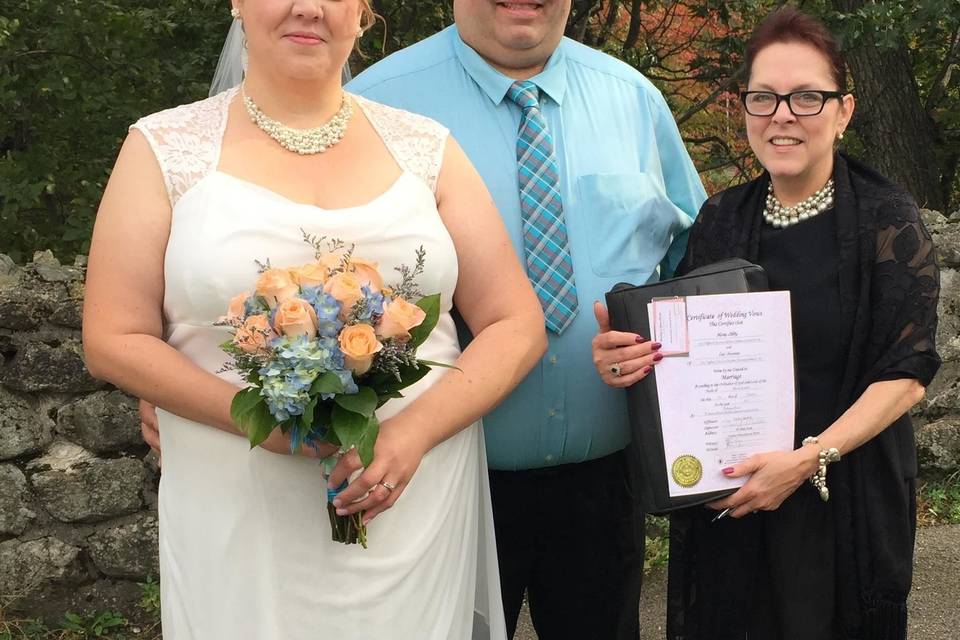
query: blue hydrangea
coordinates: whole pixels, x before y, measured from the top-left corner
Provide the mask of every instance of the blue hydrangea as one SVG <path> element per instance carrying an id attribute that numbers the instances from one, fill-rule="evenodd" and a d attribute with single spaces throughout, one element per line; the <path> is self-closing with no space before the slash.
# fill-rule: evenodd
<path id="1" fill-rule="evenodd" d="M 337 337 L 344 324 L 339 318 L 340 310 L 340 303 L 331 295 L 318 287 L 304 287 L 301 292 L 301 297 L 313 307 L 318 319 L 318 332 L 320 336 L 331 338 Z"/>
<path id="2" fill-rule="evenodd" d="M 245 316 L 258 315 L 268 311 L 268 306 L 263 303 L 261 298 L 255 295 L 249 297 L 245 300 L 244 307 L 244 312 Z"/>
<path id="3" fill-rule="evenodd" d="M 372 323 L 383 314 L 383 308 L 385 300 L 382 293 L 374 291 L 367 285 L 363 285 L 361 290 L 366 304 L 362 307 L 364 311 L 357 316 L 361 322 Z"/>
<path id="4" fill-rule="evenodd" d="M 349 371 L 345 370 L 345 361 L 337 339 L 330 337 L 311 339 L 303 336 L 274 338 L 270 345 L 275 354 L 273 360 L 259 371 L 262 381 L 262 394 L 274 418 L 281 422 L 293 416 L 301 415 L 309 401 L 309 389 L 317 378 L 328 372 L 334 372 L 343 382 L 346 393 L 357 393 L 358 389 Z M 330 400 L 334 394 L 323 394 L 321 399 Z M 304 438 L 310 434 L 301 434 Z"/>

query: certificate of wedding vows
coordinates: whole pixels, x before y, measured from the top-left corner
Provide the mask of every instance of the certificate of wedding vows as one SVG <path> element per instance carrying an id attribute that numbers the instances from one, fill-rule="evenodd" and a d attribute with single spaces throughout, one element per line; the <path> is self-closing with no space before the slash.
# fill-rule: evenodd
<path id="1" fill-rule="evenodd" d="M 728 479 L 721 470 L 761 452 L 794 449 L 795 388 L 790 293 L 779 291 L 697 296 L 656 300 L 647 306 L 654 340 L 663 342 L 666 356 L 656 367 L 656 381 L 670 497 L 698 494 L 741 487 L 748 478 Z M 685 323 L 677 320 L 685 315 Z"/>

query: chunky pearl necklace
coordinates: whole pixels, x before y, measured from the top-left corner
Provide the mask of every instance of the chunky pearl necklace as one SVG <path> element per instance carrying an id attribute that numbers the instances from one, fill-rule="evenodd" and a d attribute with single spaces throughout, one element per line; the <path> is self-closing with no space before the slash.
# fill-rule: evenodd
<path id="1" fill-rule="evenodd" d="M 773 182 L 770 183 L 763 213 L 764 220 L 774 227 L 778 228 L 791 226 L 824 212 L 834 205 L 834 183 L 832 177 L 823 187 L 811 196 L 791 207 L 784 207 L 774 194 Z"/>
<path id="2" fill-rule="evenodd" d="M 344 136 L 354 108 L 346 93 L 344 93 L 339 111 L 327 122 L 317 127 L 308 129 L 295 129 L 267 116 L 260 109 L 241 87 L 244 104 L 253 123 L 287 150 L 303 155 L 311 155 L 323 152 L 339 142 Z"/>

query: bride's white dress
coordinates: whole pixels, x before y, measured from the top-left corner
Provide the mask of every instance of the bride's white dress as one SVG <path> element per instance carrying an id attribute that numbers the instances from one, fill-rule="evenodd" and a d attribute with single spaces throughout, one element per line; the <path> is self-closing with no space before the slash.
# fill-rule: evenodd
<path id="1" fill-rule="evenodd" d="M 369 525 L 369 550 L 332 542 L 326 506 L 326 487 L 318 462 L 251 449 L 243 438 L 161 411 L 159 416 L 163 461 L 159 500 L 162 619 L 164 640 L 432 639 L 505 638 L 481 424 L 472 425 L 429 452 L 398 502 Z M 228 338 L 224 328 L 212 326 L 234 294 L 251 289 L 257 275 L 256 260 L 270 260 L 273 266 L 294 266 L 313 260 L 313 249 L 303 241 L 301 230 L 355 243 L 357 256 L 377 261 L 389 283 L 394 265 L 413 264 L 417 247 L 426 248 L 426 272 L 418 279 L 423 292 L 443 294 L 440 323 L 418 353 L 424 359 L 452 363 L 460 353 L 450 309 L 458 272 L 455 248 L 437 212 L 434 190 L 448 131 L 431 120 L 356 97 L 362 112 L 373 125 L 404 172 L 386 192 L 363 206 L 332 210 L 296 203 L 270 190 L 217 170 L 220 148 L 234 89 L 202 101 L 145 117 L 133 126 L 147 137 L 161 168 L 174 212 L 165 261 L 165 340 L 188 358 L 210 372 L 218 372 L 227 358 L 217 346 Z M 377 413 L 382 421 L 399 411 L 443 375 L 436 370 Z M 219 374 L 238 383 L 234 374 Z"/>

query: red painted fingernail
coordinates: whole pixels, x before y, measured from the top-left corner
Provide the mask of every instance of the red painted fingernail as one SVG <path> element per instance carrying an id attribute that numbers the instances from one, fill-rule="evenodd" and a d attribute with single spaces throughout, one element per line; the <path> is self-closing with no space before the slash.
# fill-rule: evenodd
<path id="1" fill-rule="evenodd" d="M 648 366 L 644 368 L 643 372 L 645 375 L 650 373 L 652 371 L 652 367 Z"/>
<path id="2" fill-rule="evenodd" d="M 656 353 L 653 358 L 654 362 L 658 362 L 662 360 L 664 356 L 663 355 L 662 353 Z"/>
<path id="3" fill-rule="evenodd" d="M 636 343 L 639 344 L 645 343 L 648 340 L 642 336 L 637 335 L 636 338 Z"/>
<path id="4" fill-rule="evenodd" d="M 658 342 L 654 342 L 651 346 L 652 350 L 655 350 L 653 351 L 659 350 L 662 346 L 662 344 Z"/>
<path id="5" fill-rule="evenodd" d="M 728 467 L 721 470 L 724 475 L 729 475 L 733 473 L 734 472 L 734 468 L 732 467 Z"/>

